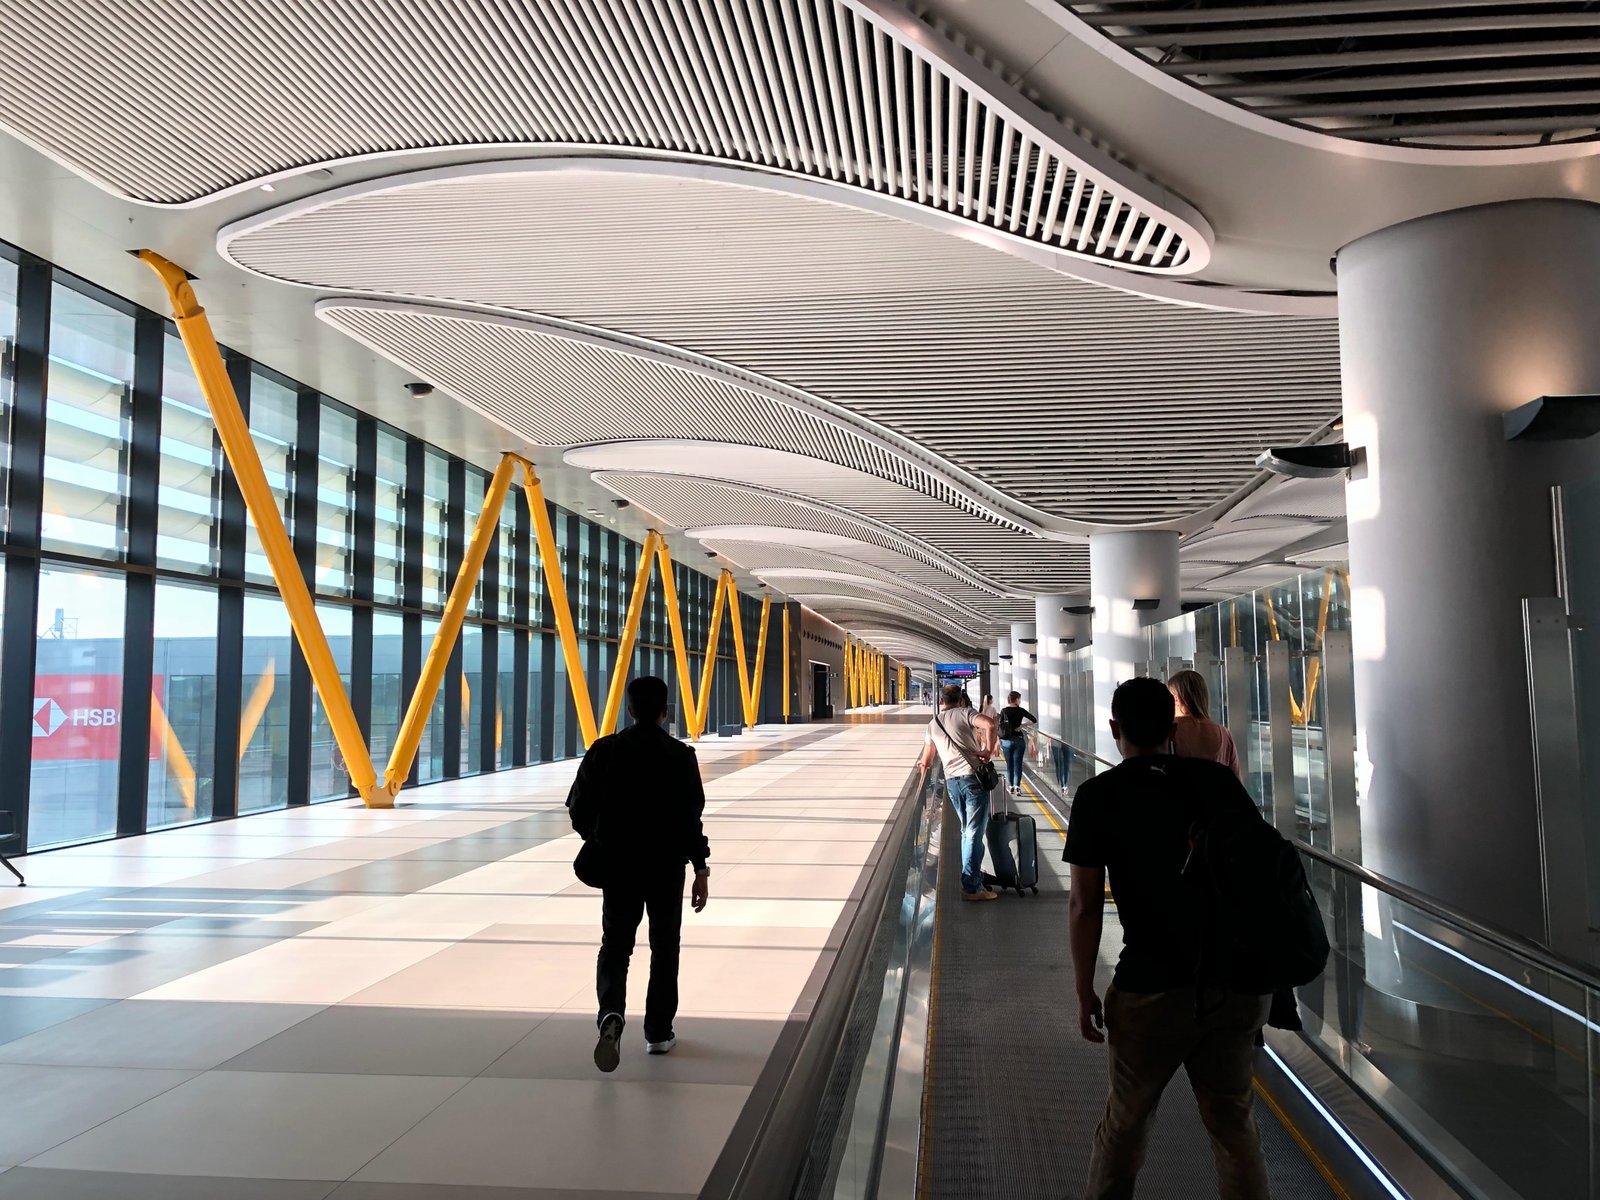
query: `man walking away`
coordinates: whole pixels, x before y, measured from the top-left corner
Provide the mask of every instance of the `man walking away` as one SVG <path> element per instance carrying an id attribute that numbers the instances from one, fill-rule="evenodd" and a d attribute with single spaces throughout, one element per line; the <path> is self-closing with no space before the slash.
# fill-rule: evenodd
<path id="1" fill-rule="evenodd" d="M 626 690 L 630 728 L 595 741 L 584 756 L 567 801 L 574 829 L 600 852 L 604 872 L 602 938 L 597 965 L 599 1038 L 593 1055 L 597 1068 L 608 1073 L 619 1066 L 629 964 L 640 922 L 648 912 L 651 961 L 644 1025 L 648 1053 L 666 1054 L 676 1045 L 673 1024 L 678 1004 L 678 977 L 685 866 L 693 863 L 692 906 L 697 913 L 707 905 L 709 846 L 701 825 L 705 796 L 694 750 L 667 732 L 668 688 L 662 678 L 647 676 L 633 679 Z"/>
<path id="2" fill-rule="evenodd" d="M 927 740 L 918 765 L 925 771 L 931 764 L 936 752 L 942 761 L 948 795 L 962 826 L 962 899 L 978 901 L 996 900 L 997 894 L 985 886 L 982 869 L 985 831 L 989 812 L 989 793 L 976 777 L 978 759 L 987 759 L 997 731 L 994 719 L 975 712 L 966 701 L 962 686 L 950 683 L 940 693 L 940 710 L 929 726 Z"/>
<path id="3" fill-rule="evenodd" d="M 1180 1066 L 1185 1068 L 1212 1142 L 1222 1200 L 1267 1200 L 1269 1187 L 1259 1137 L 1251 1112 L 1255 1038 L 1268 1018 L 1270 997 L 1205 988 L 1197 993 L 1197 968 L 1204 931 L 1201 905 L 1183 879 L 1192 831 L 1203 815 L 1224 812 L 1260 821 L 1253 803 L 1233 772 L 1219 763 L 1177 758 L 1165 752 L 1173 732 L 1174 706 L 1170 691 L 1156 679 L 1138 678 L 1122 683 L 1113 694 L 1111 728 L 1125 761 L 1077 788 L 1064 857 L 1071 864 L 1070 937 L 1083 1037 L 1094 1043 L 1109 1040 L 1110 1089 L 1105 1113 L 1095 1133 L 1087 1195 L 1090 1200 L 1126 1200 L 1133 1195 L 1151 1124 L 1164 1088 Z M 1106 872 L 1123 928 L 1123 949 L 1103 1008 L 1094 987 L 1102 930 Z"/>

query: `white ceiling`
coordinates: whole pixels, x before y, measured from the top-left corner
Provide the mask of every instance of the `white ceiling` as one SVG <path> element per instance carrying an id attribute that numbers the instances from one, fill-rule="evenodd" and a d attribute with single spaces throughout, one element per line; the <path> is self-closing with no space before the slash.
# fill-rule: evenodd
<path id="1" fill-rule="evenodd" d="M 1032 594 L 1083 590 L 1089 530 L 1141 524 L 1183 531 L 1185 588 L 1205 595 L 1340 553 L 1343 509 L 1338 484 L 1263 484 L 1252 463 L 1261 448 L 1323 437 L 1338 411 L 1338 338 L 1326 299 L 1277 295 L 1283 288 L 1328 292 L 1327 257 L 1350 237 L 1426 210 L 1520 194 L 1595 195 L 1594 147 L 1487 153 L 1471 160 L 1410 148 L 1356 146 L 1214 102 L 1047 0 L 934 0 L 909 11 L 888 0 L 668 0 L 644 8 L 581 0 L 281 0 L 188 0 L 180 7 L 0 0 L 0 127 L 0 233 L 147 304 L 153 295 L 120 251 L 145 243 L 200 271 L 199 290 L 227 342 L 275 367 L 484 461 L 501 445 L 536 454 L 558 500 L 598 511 L 613 492 L 635 501 L 618 526 L 635 535 L 654 517 L 684 550 L 686 535 L 892 650 L 950 657 L 1032 611 Z M 396 381 L 427 378 L 463 404 L 406 418 Z"/>

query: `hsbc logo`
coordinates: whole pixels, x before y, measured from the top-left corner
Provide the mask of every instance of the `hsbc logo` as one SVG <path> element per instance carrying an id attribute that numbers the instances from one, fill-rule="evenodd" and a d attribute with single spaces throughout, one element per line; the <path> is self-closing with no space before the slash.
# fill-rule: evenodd
<path id="1" fill-rule="evenodd" d="M 32 736 L 37 739 L 52 737 L 64 724 L 79 728 L 109 728 L 117 726 L 119 714 L 117 708 L 103 707 L 87 707 L 65 710 L 51 697 L 34 697 Z"/>
<path id="2" fill-rule="evenodd" d="M 32 736 L 36 738 L 48 737 L 55 733 L 68 719 L 66 714 L 53 699 L 34 697 Z"/>

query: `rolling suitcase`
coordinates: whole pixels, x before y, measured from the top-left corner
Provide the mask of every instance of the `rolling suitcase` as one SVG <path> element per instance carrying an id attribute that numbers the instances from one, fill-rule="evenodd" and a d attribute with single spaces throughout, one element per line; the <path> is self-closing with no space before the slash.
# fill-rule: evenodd
<path id="1" fill-rule="evenodd" d="M 1016 867 L 1016 878 L 1010 879 L 997 876 L 996 881 L 1002 887 L 1014 888 L 1019 896 L 1024 894 L 1024 889 L 1030 889 L 1033 894 L 1038 895 L 1037 833 L 1034 819 L 1030 816 L 1013 812 L 1003 815 L 1003 835 L 1009 844 Z"/>

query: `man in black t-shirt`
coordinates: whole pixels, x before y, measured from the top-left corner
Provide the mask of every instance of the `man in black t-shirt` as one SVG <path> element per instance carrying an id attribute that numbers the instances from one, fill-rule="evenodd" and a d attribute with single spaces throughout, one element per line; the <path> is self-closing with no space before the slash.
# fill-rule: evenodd
<path id="1" fill-rule="evenodd" d="M 1265 1161 L 1251 1110 L 1255 1038 L 1268 1016 L 1271 997 L 1195 991 L 1202 904 L 1182 879 L 1191 827 L 1200 814 L 1234 806 L 1261 818 L 1233 771 L 1219 764 L 1167 754 L 1174 722 L 1172 694 L 1156 679 L 1140 678 L 1121 683 L 1113 697 L 1111 727 L 1125 761 L 1077 788 L 1063 857 L 1071 864 L 1070 937 L 1083 1037 L 1095 1043 L 1110 1039 L 1110 1089 L 1105 1114 L 1095 1133 L 1087 1200 L 1123 1200 L 1132 1196 L 1152 1120 L 1166 1083 L 1184 1066 L 1213 1144 L 1222 1200 L 1267 1200 Z M 1107 873 L 1123 930 L 1123 947 L 1103 1009 L 1095 987 Z"/>

